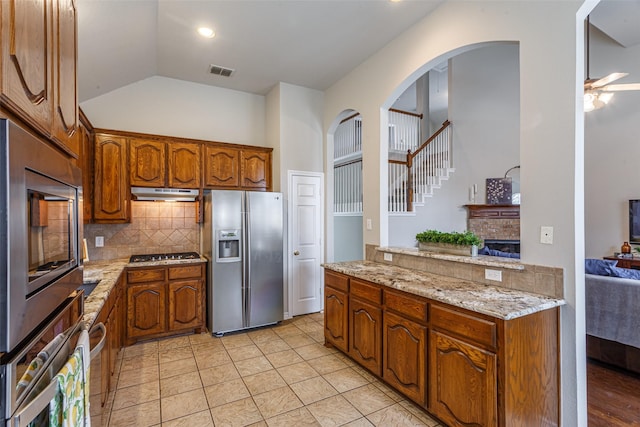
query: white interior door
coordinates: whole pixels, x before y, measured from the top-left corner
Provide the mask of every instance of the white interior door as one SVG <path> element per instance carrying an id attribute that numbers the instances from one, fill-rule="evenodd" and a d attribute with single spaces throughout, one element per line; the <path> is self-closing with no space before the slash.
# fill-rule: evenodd
<path id="1" fill-rule="evenodd" d="M 289 171 L 289 196 L 290 228 L 289 261 L 291 277 L 291 315 L 297 315 L 316 312 L 322 310 L 322 289 L 323 235 L 323 174 L 307 172 L 295 172 Z"/>

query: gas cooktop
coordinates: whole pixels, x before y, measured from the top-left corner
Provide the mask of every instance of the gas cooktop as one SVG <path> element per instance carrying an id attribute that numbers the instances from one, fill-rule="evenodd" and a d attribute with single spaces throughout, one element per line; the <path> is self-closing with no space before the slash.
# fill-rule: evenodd
<path id="1" fill-rule="evenodd" d="M 129 260 L 130 263 L 145 262 L 159 261 L 168 260 L 178 260 L 199 259 L 200 255 L 195 252 L 181 252 L 177 253 L 152 254 L 132 255 Z"/>

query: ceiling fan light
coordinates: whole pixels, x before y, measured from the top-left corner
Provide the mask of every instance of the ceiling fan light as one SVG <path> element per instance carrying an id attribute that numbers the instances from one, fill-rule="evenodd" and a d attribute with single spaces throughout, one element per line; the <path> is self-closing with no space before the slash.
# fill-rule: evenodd
<path id="1" fill-rule="evenodd" d="M 611 92 L 600 92 L 598 96 L 598 100 L 604 103 L 605 105 L 609 103 L 613 97 L 614 94 Z"/>
<path id="2" fill-rule="evenodd" d="M 593 111 L 595 108 L 594 102 L 595 98 L 595 94 L 588 92 L 587 91 L 584 95 L 584 111 L 587 112 Z"/>

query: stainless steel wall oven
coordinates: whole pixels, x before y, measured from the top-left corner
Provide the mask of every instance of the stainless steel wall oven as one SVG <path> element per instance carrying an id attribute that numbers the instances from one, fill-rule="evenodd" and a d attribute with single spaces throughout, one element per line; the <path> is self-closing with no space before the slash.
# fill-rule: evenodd
<path id="1" fill-rule="evenodd" d="M 13 390 L 11 385 L 7 384 L 7 368 L 30 344 L 69 304 L 69 297 L 82 283 L 82 268 L 79 251 L 82 234 L 81 202 L 82 198 L 82 171 L 62 154 L 10 120 L 0 118 L 0 365 L 2 376 L 2 387 L 0 391 L 0 400 L 5 417 L 8 409 L 6 404 Z"/>

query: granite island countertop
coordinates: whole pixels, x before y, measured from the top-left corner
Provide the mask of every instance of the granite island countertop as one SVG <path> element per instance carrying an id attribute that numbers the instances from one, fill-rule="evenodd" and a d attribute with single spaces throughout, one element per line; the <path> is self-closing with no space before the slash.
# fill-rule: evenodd
<path id="1" fill-rule="evenodd" d="M 348 261 L 350 262 L 330 263 L 321 264 L 324 268 L 388 287 L 417 295 L 465 309 L 506 320 L 512 319 L 536 312 L 560 306 L 566 303 L 563 299 L 559 299 L 522 291 L 482 284 L 476 282 L 450 277 L 369 261 Z"/>
<path id="2" fill-rule="evenodd" d="M 89 326 L 93 325 L 98 314 L 104 305 L 118 280 L 125 268 L 146 267 L 162 266 L 199 263 L 207 262 L 206 258 L 172 260 L 152 261 L 146 262 L 130 263 L 128 258 L 110 260 L 86 262 L 83 267 L 83 279 L 84 283 L 99 281 L 98 285 L 95 288 L 84 301 L 84 314 L 82 321 L 87 323 Z"/>

